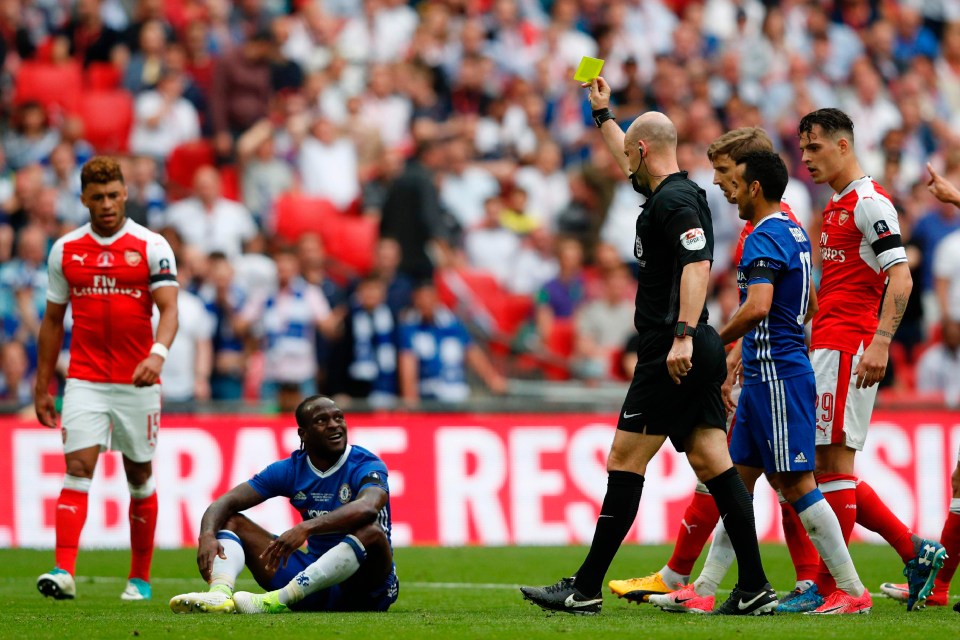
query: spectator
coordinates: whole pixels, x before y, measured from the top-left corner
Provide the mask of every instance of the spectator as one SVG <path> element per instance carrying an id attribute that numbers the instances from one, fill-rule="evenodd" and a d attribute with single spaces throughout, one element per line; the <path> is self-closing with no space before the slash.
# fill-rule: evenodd
<path id="1" fill-rule="evenodd" d="M 283 250 L 276 255 L 277 275 L 277 290 L 270 295 L 252 298 L 242 310 L 238 325 L 241 333 L 248 333 L 260 340 L 265 355 L 264 383 L 260 396 L 265 400 L 275 401 L 281 411 L 292 411 L 302 399 L 315 393 L 318 369 L 315 348 L 315 329 L 320 329 L 325 335 L 332 336 L 336 333 L 336 320 L 325 297 L 318 287 L 308 284 L 302 277 L 298 257 L 293 251 Z"/>
<path id="2" fill-rule="evenodd" d="M 576 310 L 585 299 L 585 285 L 583 269 L 583 248 L 580 242 L 574 238 L 564 237 L 557 241 L 557 254 L 559 269 L 557 277 L 546 283 L 536 296 L 536 328 L 541 340 L 545 340 L 550 335 L 554 321 L 571 319 Z"/>
<path id="3" fill-rule="evenodd" d="M 472 340 L 462 322 L 452 313 L 440 304 L 436 289 L 431 282 L 425 281 L 416 288 L 413 297 L 413 306 L 401 321 L 400 330 L 399 382 L 402 400 L 409 406 L 415 406 L 421 400 L 457 403 L 468 399 L 470 392 L 466 369 L 468 365 L 484 382 L 493 393 L 501 394 L 507 391 L 507 381 L 496 371 L 484 352 Z"/>
<path id="4" fill-rule="evenodd" d="M 179 72 L 166 71 L 158 78 L 155 89 L 146 90 L 137 97 L 135 104 L 134 124 L 130 139 L 130 150 L 135 153 L 152 157 L 158 162 L 163 162 L 178 145 L 200 138 L 200 123 L 198 114 L 192 103 L 183 97 L 186 80 Z"/>
<path id="5" fill-rule="evenodd" d="M 334 350 L 333 362 L 340 364 L 345 371 L 340 372 L 342 391 L 354 398 L 366 399 L 369 404 L 375 407 L 392 407 L 396 405 L 398 394 L 397 368 L 398 340 L 396 317 L 386 303 L 386 286 L 380 275 L 374 272 L 360 280 L 349 304 L 349 312 L 344 323 L 344 332 Z"/>
<path id="6" fill-rule="evenodd" d="M 166 192 L 157 180 L 157 163 L 152 157 L 144 155 L 133 157 L 130 164 L 130 169 L 124 171 L 128 193 L 126 205 L 126 216 L 142 225 L 152 229 L 161 228 L 166 209 Z"/>
<path id="7" fill-rule="evenodd" d="M 33 164 L 45 162 L 60 140 L 60 135 L 58 131 L 50 127 L 46 113 L 39 103 L 30 101 L 18 106 L 14 114 L 12 130 L 8 130 L 3 137 L 3 145 L 7 161 L 12 169 L 17 170 Z"/>
<path id="8" fill-rule="evenodd" d="M 913 240 L 920 249 L 923 259 L 921 263 L 921 271 L 922 277 L 920 283 L 923 293 L 928 295 L 933 291 L 934 283 L 933 263 L 939 244 L 954 231 L 960 229 L 960 211 L 956 205 L 948 201 L 930 201 L 925 212 L 915 224 L 912 234 Z M 948 168 L 946 179 L 956 183 L 956 176 L 960 165 Z"/>
<path id="9" fill-rule="evenodd" d="M 73 16 L 55 36 L 53 47 L 55 59 L 62 59 L 68 56 L 80 61 L 85 67 L 94 62 L 111 62 L 118 47 L 122 47 L 124 39 L 123 34 L 105 24 L 101 16 L 101 0 L 78 0 L 74 8 Z"/>
<path id="10" fill-rule="evenodd" d="M 199 294 L 204 302 L 207 311 L 213 318 L 212 348 L 213 360 L 210 382 L 211 397 L 215 400 L 235 401 L 242 399 L 244 377 L 247 361 L 244 343 L 238 330 L 239 314 L 245 303 L 246 297 L 242 289 L 235 280 L 233 267 L 226 255 L 221 252 L 212 252 L 208 259 L 208 276 Z"/>
<path id="11" fill-rule="evenodd" d="M 223 55 L 215 64 L 211 92 L 209 96 L 212 126 L 216 149 L 222 156 L 227 156 L 232 152 L 234 140 L 257 121 L 267 116 L 272 93 L 271 70 L 270 62 L 275 48 L 272 34 L 266 30 L 262 30 Z"/>
<path id="12" fill-rule="evenodd" d="M 388 147 L 400 147 L 408 144 L 410 139 L 410 126 L 412 111 L 412 105 L 410 99 L 397 92 L 396 83 L 392 69 L 386 64 L 376 64 L 369 71 L 368 91 L 360 99 L 360 119 L 364 126 L 378 132 L 382 143 Z"/>
<path id="13" fill-rule="evenodd" d="M 575 376 L 585 380 L 609 380 L 619 361 L 614 359 L 635 332 L 633 324 L 634 306 L 629 293 L 633 284 L 632 278 L 626 268 L 622 267 L 604 275 L 601 297 L 586 303 L 577 310 L 575 316 L 575 340 L 572 369 Z"/>
<path id="14" fill-rule="evenodd" d="M 920 357 L 917 364 L 917 390 L 922 393 L 937 393 L 942 394 L 947 407 L 954 409 L 960 408 L 960 320 L 953 318 L 945 318 L 942 325 L 942 340 L 928 348 Z"/>
<path id="15" fill-rule="evenodd" d="M 189 261 L 178 259 L 178 312 L 179 328 L 177 338 L 170 347 L 164 366 L 162 397 L 165 402 L 182 403 L 204 402 L 211 398 L 211 376 L 213 360 L 212 338 L 215 331 L 215 319 L 208 311 L 203 301 L 188 289 L 194 276 Z M 154 308 L 153 321 L 155 329 L 159 318 L 159 312 Z"/>
<path id="16" fill-rule="evenodd" d="M 27 347 L 34 362 L 36 355 L 36 338 L 46 305 L 47 272 L 46 261 L 49 239 L 41 227 L 37 225 L 29 225 L 22 230 L 17 241 L 16 257 L 0 267 L 0 341 L 17 341 Z"/>
<path id="17" fill-rule="evenodd" d="M 485 203 L 491 198 L 500 194 L 500 187 L 496 179 L 489 171 L 478 164 L 471 162 L 473 154 L 472 144 L 464 138 L 457 138 L 449 143 L 447 149 L 447 157 L 441 178 L 440 201 L 446 210 L 455 218 L 461 229 L 466 230 L 485 224 Z"/>
<path id="18" fill-rule="evenodd" d="M 373 272 L 383 281 L 386 287 L 386 303 L 396 319 L 398 316 L 412 304 L 413 282 L 405 273 L 398 270 L 402 260 L 402 251 L 398 242 L 392 238 L 385 237 L 379 239 L 375 252 Z"/>
<path id="19" fill-rule="evenodd" d="M 430 255 L 445 250 L 448 233 L 443 223 L 437 189 L 434 183 L 434 173 L 442 167 L 446 159 L 444 146 L 436 140 L 422 140 L 419 144 L 415 157 L 408 161 L 403 171 L 389 188 L 383 207 L 380 225 L 380 236 L 395 239 L 399 244 L 401 251 L 401 262 L 399 269 L 411 278 L 420 279 L 432 277 L 434 265 Z"/>
<path id="20" fill-rule="evenodd" d="M 522 239 L 522 243 L 512 265 L 512 276 L 504 283 L 508 290 L 515 294 L 533 296 L 548 282 L 557 276 L 559 270 L 554 247 L 554 236 L 546 229 L 541 227 L 532 231 Z"/>
<path id="21" fill-rule="evenodd" d="M 525 191 L 528 197 L 528 210 L 533 218 L 537 219 L 540 225 L 552 229 L 556 229 L 556 220 L 560 213 L 569 205 L 571 197 L 567 178 L 562 168 L 562 151 L 556 143 L 547 140 L 540 143 L 535 156 L 533 164 L 520 168 L 516 173 L 516 184 Z"/>
<path id="22" fill-rule="evenodd" d="M 3 342 L 0 346 L 0 408 L 18 410 L 30 405 L 33 397 L 29 371 L 29 363 L 24 345 L 16 340 Z"/>
<path id="23" fill-rule="evenodd" d="M 176 34 L 173 27 L 167 19 L 163 0 L 137 0 L 133 9 L 131 19 L 129 24 L 124 32 L 124 43 L 134 55 L 140 50 L 141 32 L 149 23 L 158 23 L 162 29 L 165 42 L 176 40 Z"/>
<path id="24" fill-rule="evenodd" d="M 123 87 L 128 91 L 134 94 L 138 94 L 142 91 L 153 88 L 160 82 L 164 64 L 167 36 L 163 23 L 158 20 L 149 20 L 140 25 L 138 46 L 127 64 L 123 80 Z"/>
<path id="25" fill-rule="evenodd" d="M 251 215 L 242 204 L 222 198 L 220 175 L 214 167 L 207 166 L 199 168 L 194 177 L 194 195 L 171 206 L 167 214 L 167 224 L 174 226 L 187 244 L 195 246 L 208 255 L 214 251 L 221 251 L 231 258 L 239 256 L 243 250 L 243 244 L 257 235 L 258 231 Z"/>
<path id="26" fill-rule="evenodd" d="M 46 170 L 46 184 L 57 189 L 58 193 L 57 211 L 62 215 L 60 220 L 67 228 L 80 226 L 89 220 L 89 215 L 87 210 L 80 201 L 80 168 L 76 162 L 76 157 L 70 145 L 61 141 L 50 154 L 49 165 Z"/>
<path id="27" fill-rule="evenodd" d="M 464 239 L 464 247 L 467 258 L 472 267 L 491 274 L 501 286 L 507 286 L 515 271 L 515 260 L 520 248 L 521 241 L 518 235 L 504 226 L 502 220 L 504 209 L 503 201 L 498 197 L 489 197 L 484 205 L 485 213 L 484 218 L 467 230 Z"/>
<path id="28" fill-rule="evenodd" d="M 295 182 L 294 172 L 289 163 L 277 157 L 275 151 L 273 124 L 268 120 L 261 120 L 241 136 L 237 142 L 237 155 L 240 166 L 242 201 L 255 218 L 260 228 L 269 231 L 274 230 L 273 204 L 280 195 L 292 189 Z"/>
<path id="29" fill-rule="evenodd" d="M 300 145 L 298 164 L 303 192 L 310 195 L 325 198 L 341 211 L 346 211 L 360 196 L 357 149 L 350 138 L 339 134 L 332 122 L 324 118 L 317 118 L 311 129 L 311 134 Z"/>

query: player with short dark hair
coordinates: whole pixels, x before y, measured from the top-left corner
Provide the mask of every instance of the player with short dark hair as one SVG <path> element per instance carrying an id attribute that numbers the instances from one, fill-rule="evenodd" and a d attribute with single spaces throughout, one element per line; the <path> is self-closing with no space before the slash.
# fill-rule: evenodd
<path id="1" fill-rule="evenodd" d="M 295 414 L 302 446 L 289 457 L 272 464 L 249 480 L 236 486 L 210 505 L 202 517 L 197 560 L 201 575 L 210 585 L 210 591 L 184 594 L 171 598 L 170 607 L 176 613 L 280 613 L 288 611 L 385 611 L 396 601 L 399 590 L 390 538 L 391 524 L 387 468 L 377 456 L 362 447 L 348 444 L 346 423 L 343 412 L 329 397 L 314 395 L 300 403 Z M 302 522 L 276 537 L 240 513 L 273 497 L 286 497 L 302 517 Z M 246 564 L 265 593 L 233 592 L 236 580 Z M 305 542 L 308 550 L 299 550 Z"/>
<path id="2" fill-rule="evenodd" d="M 780 201 L 789 176 L 781 158 L 773 152 L 753 152 L 742 157 L 736 166 L 735 197 L 741 218 L 754 224 L 754 232 L 747 238 L 737 274 L 742 305 L 719 334 L 726 343 L 741 339 L 730 357 L 736 361 L 742 352 L 742 373 L 729 369 L 726 399 L 729 408 L 735 405 L 728 391 L 739 376 L 742 390 L 736 408 L 736 425 L 730 443 L 731 456 L 750 489 L 764 472 L 772 485 L 793 506 L 811 540 L 841 587 L 814 613 L 823 614 L 856 614 L 870 612 L 872 600 L 859 578 L 845 544 L 837 517 L 818 489 L 814 476 L 816 418 L 814 373 L 807 355 L 804 326 L 816 312 L 810 241 L 802 229 L 781 212 Z M 714 598 L 696 590 L 708 581 L 711 592 L 732 564 L 732 553 L 714 553 L 713 547 L 698 581 L 668 595 L 650 595 L 650 603 L 669 611 L 708 613 Z M 714 546 L 729 547 L 722 522 L 714 532 Z"/>
<path id="3" fill-rule="evenodd" d="M 71 357 L 63 399 L 62 420 L 66 474 L 56 510 L 56 567 L 38 577 L 37 586 L 43 595 L 61 600 L 76 596 L 74 576 L 80 535 L 86 519 L 89 490 L 100 452 L 109 448 L 121 451 L 130 494 L 131 571 L 122 600 L 151 599 L 150 574 L 158 506 L 151 465 L 160 424 L 160 372 L 178 328 L 176 265 L 171 247 L 163 238 L 125 217 L 127 191 L 119 164 L 113 158 L 98 156 L 86 162 L 81 171 L 81 201 L 89 211 L 91 221 L 60 238 L 52 247 L 48 261 L 49 284 L 46 309 L 39 333 L 38 362 L 35 390 L 35 410 L 40 423 L 50 428 L 58 427 L 58 416 L 49 387 L 61 348 L 67 305 L 71 305 L 74 324 L 70 349 Z M 154 304 L 160 309 L 155 336 L 151 321 Z"/>
<path id="4" fill-rule="evenodd" d="M 910 592 L 906 607 L 923 606 L 946 554 L 941 544 L 915 536 L 883 503 L 872 488 L 854 474 L 855 452 L 863 449 L 879 382 L 886 373 L 890 344 L 904 314 L 913 284 L 900 234 L 898 215 L 888 195 L 878 183 L 863 173 L 854 150 L 853 121 L 843 112 L 832 107 L 810 112 L 800 120 L 798 131 L 802 160 L 816 184 L 829 184 L 835 191 L 823 213 L 820 241 L 822 268 L 819 293 L 820 310 L 813 321 L 810 354 L 817 381 L 817 479 L 825 496 L 839 515 L 845 542 L 849 540 L 855 522 L 883 535 L 904 561 Z M 816 583 L 822 595 L 827 596 L 836 588 L 822 563 Z"/>
<path id="5" fill-rule="evenodd" d="M 544 609 L 579 614 L 598 614 L 602 605 L 601 584 L 607 570 L 637 514 L 647 465 L 668 437 L 677 450 L 685 452 L 697 476 L 707 485 L 728 528 L 739 563 L 739 581 L 724 612 L 746 615 L 771 614 L 778 601 L 766 578 L 758 550 L 752 500 L 730 460 L 725 434 L 726 415 L 719 389 L 726 378 L 725 351 L 715 330 L 708 326 L 705 304 L 713 246 L 712 221 L 704 193 L 677 165 L 677 134 L 673 122 L 662 113 L 650 112 L 640 115 L 623 134 L 609 109 L 610 87 L 602 77 L 588 83 L 595 121 L 610 152 L 633 186 L 646 200 L 637 222 L 635 255 L 639 265 L 639 286 L 636 299 L 635 325 L 639 334 L 638 363 L 620 414 L 607 464 L 608 482 L 590 551 L 575 576 L 545 587 L 521 587 L 522 596 Z"/>

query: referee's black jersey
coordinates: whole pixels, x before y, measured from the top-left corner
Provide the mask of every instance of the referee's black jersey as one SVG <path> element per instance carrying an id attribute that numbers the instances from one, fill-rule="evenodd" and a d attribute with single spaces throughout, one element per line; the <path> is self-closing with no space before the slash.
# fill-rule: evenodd
<path id="1" fill-rule="evenodd" d="M 667 176 L 643 205 L 636 225 L 635 256 L 639 263 L 638 287 L 636 301 L 635 326 L 641 334 L 646 330 L 668 328 L 672 330 L 678 320 L 680 279 L 684 265 L 713 258 L 714 239 L 711 216 L 704 191 L 695 183 L 687 178 L 687 171 L 681 171 Z M 707 322 L 708 314 L 705 304 L 698 323 Z"/>

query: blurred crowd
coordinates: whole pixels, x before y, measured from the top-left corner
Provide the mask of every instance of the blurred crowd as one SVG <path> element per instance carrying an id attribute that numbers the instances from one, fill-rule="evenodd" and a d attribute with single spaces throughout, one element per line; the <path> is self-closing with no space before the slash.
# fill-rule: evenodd
<path id="1" fill-rule="evenodd" d="M 44 308 L 46 252 L 57 237 L 87 220 L 79 198 L 79 166 L 96 152 L 122 156 L 129 193 L 127 216 L 168 237 L 179 263 L 181 330 L 162 375 L 168 403 L 264 399 L 286 409 L 314 389 L 387 407 L 429 400 L 460 403 L 472 392 L 507 393 L 507 378 L 579 379 L 588 384 L 623 379 L 631 365 L 634 229 L 639 199 L 611 159 L 593 125 L 586 93 L 572 77 L 582 55 L 602 58 L 621 127 L 646 110 L 664 111 L 678 127 L 680 166 L 706 190 L 713 214 L 716 242 L 710 322 L 720 325 L 738 304 L 731 257 L 741 223 L 713 181 L 705 149 L 721 132 L 741 126 L 764 126 L 792 172 L 785 199 L 815 240 L 829 187 L 814 185 L 799 160 L 796 124 L 810 110 L 833 105 L 851 114 L 861 164 L 886 188 L 898 206 L 915 288 L 894 348 L 888 386 L 897 392 L 934 391 L 960 403 L 959 375 L 918 376 L 916 362 L 925 355 L 941 373 L 956 370 L 960 311 L 960 209 L 930 196 L 926 162 L 960 185 L 960 3 L 946 0 L 293 0 L 0 0 L 0 105 L 3 109 L 0 169 L 0 397 L 13 406 L 30 404 L 37 329 Z"/>

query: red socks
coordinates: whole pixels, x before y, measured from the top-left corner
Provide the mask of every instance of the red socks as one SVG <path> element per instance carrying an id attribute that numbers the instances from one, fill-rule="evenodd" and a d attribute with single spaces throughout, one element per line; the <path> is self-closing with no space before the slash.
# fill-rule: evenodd
<path id="1" fill-rule="evenodd" d="M 55 562 L 57 567 L 75 575 L 78 550 L 80 536 L 87 516 L 88 502 L 88 495 L 86 491 L 63 488 L 57 502 L 55 522 L 56 536 Z"/>
<path id="2" fill-rule="evenodd" d="M 864 527 L 881 535 L 897 552 L 905 564 L 915 557 L 915 551 L 911 536 L 912 532 L 886 505 L 869 485 L 862 480 L 858 480 L 856 487 L 856 522 Z"/>
<path id="3" fill-rule="evenodd" d="M 158 506 L 157 494 L 155 492 L 144 498 L 131 498 L 129 513 L 131 545 L 131 567 L 129 578 L 138 578 L 149 583 L 150 575 L 150 570 L 154 548 L 154 538 L 157 520 Z"/>
<path id="4" fill-rule="evenodd" d="M 701 553 L 719 518 L 719 512 L 712 496 L 708 493 L 702 493 L 696 492 L 685 510 L 672 555 L 666 565 L 673 571 L 682 575 L 690 575 L 696 561 Z"/>
<path id="5" fill-rule="evenodd" d="M 948 514 L 941 534 L 940 541 L 945 548 L 948 556 L 943 566 L 938 573 L 935 580 L 935 592 L 942 593 L 947 593 L 950 582 L 960 563 L 960 513 L 952 510 Z"/>
<path id="6" fill-rule="evenodd" d="M 794 508 L 790 503 L 785 500 L 780 503 L 782 518 L 782 523 L 785 539 L 796 573 L 797 582 L 808 580 L 815 581 L 818 575 L 819 555 Z"/>

